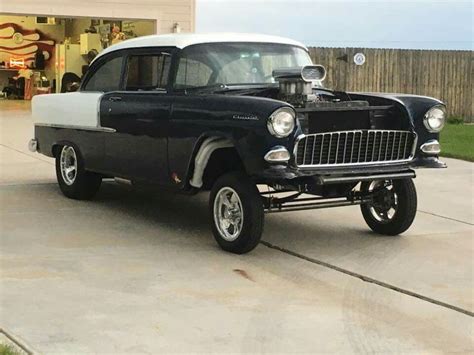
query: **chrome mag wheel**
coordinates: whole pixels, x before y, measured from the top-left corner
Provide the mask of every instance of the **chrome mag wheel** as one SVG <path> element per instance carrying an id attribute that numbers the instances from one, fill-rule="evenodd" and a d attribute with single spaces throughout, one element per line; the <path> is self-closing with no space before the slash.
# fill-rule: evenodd
<path id="1" fill-rule="evenodd" d="M 380 180 L 371 182 L 368 188 L 368 192 L 373 193 L 373 201 L 370 205 L 369 209 L 370 213 L 374 219 L 383 224 L 388 223 L 393 220 L 397 212 L 399 203 L 397 194 L 391 181 Z"/>
<path id="2" fill-rule="evenodd" d="M 242 230 L 244 216 L 242 204 L 239 196 L 235 190 L 229 187 L 223 187 L 218 192 L 215 198 L 213 210 L 214 214 L 214 220 L 216 227 L 223 239 L 230 242 L 236 240 L 239 236 Z"/>
<path id="3" fill-rule="evenodd" d="M 73 147 L 69 146 L 63 146 L 60 157 L 60 169 L 62 178 L 65 184 L 70 186 L 75 182 L 77 175 L 78 166 L 77 165 L 77 158 L 76 153 Z"/>
<path id="4" fill-rule="evenodd" d="M 263 230 L 264 220 L 264 211 L 261 196 L 254 181 L 252 181 L 244 171 L 237 170 L 226 173 L 217 178 L 211 189 L 209 197 L 209 212 L 212 222 L 212 232 L 216 241 L 223 250 L 237 254 L 242 254 L 247 253 L 254 249 L 260 242 Z"/>

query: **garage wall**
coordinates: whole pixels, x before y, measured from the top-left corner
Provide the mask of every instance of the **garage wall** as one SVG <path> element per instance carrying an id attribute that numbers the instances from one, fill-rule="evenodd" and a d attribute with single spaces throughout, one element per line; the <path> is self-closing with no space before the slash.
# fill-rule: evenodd
<path id="1" fill-rule="evenodd" d="M 25 42 L 19 44 L 14 42 L 11 33 L 15 32 L 9 24 L 15 24 L 21 27 L 20 32 L 30 33 L 31 32 L 38 33 L 39 40 L 52 40 L 53 46 L 47 48 L 50 57 L 46 56 L 46 75 L 51 78 L 54 77 L 55 67 L 54 69 L 55 57 L 54 44 L 59 44 L 64 42 L 65 37 L 71 37 L 71 43 L 79 43 L 80 34 L 90 26 L 91 20 L 88 18 L 81 18 L 72 20 L 64 19 L 58 19 L 55 25 L 36 24 L 36 16 L 17 16 L 0 14 L 0 62 L 7 62 L 13 57 L 32 58 L 36 50 L 35 41 L 29 41 L 25 43 L 33 48 L 24 48 Z M 155 22 L 148 20 L 132 20 L 125 21 L 137 36 L 149 35 L 156 32 L 155 26 Z M 9 76 L 15 75 L 11 73 L 0 73 L 0 89 L 4 86 Z M 18 51 L 15 50 L 16 46 L 20 48 Z M 32 64 L 32 61 L 28 61 L 27 64 Z M 26 54 L 32 52 L 32 54 Z"/>
<path id="2" fill-rule="evenodd" d="M 125 30 L 124 31 L 128 29 L 132 31 L 137 36 L 142 36 L 149 35 L 153 33 L 154 33 L 154 23 L 147 21 L 141 20 L 143 21 L 123 21 L 122 24 L 122 30 Z"/>
<path id="3" fill-rule="evenodd" d="M 85 29 L 89 28 L 91 24 L 91 18 L 78 18 L 80 19 L 65 20 L 65 36 L 70 38 L 72 43 L 79 43 L 81 34 L 85 33 Z M 126 28 L 131 29 L 136 36 L 143 36 L 152 34 L 156 33 L 156 27 L 155 23 L 151 20 L 123 20 L 122 23 L 122 29 Z"/>
<path id="4" fill-rule="evenodd" d="M 7 14 L 29 14 L 53 16 L 105 18 L 138 19 L 148 19 L 156 21 L 156 33 L 169 33 L 173 31 L 173 27 L 176 22 L 179 23 L 182 32 L 194 32 L 195 26 L 195 0 L 102 0 L 98 1 L 88 0 L 40 0 L 17 0 L 13 1 L 0 1 L 0 13 Z"/>
<path id="5" fill-rule="evenodd" d="M 87 18 L 79 18 L 81 19 L 67 20 L 65 22 L 66 27 L 65 30 L 65 36 L 71 38 L 71 43 L 79 43 L 80 35 L 82 33 L 84 33 L 85 29 L 90 27 L 91 21 L 91 19 Z"/>
<path id="6" fill-rule="evenodd" d="M 0 15 L 0 25 L 5 25 L 12 23 L 21 26 L 22 29 L 26 31 L 31 31 L 35 33 L 41 33 L 39 40 L 53 40 L 55 44 L 60 43 L 64 40 L 65 30 L 64 21 L 60 21 L 55 25 L 50 25 L 36 24 L 36 16 L 10 16 Z M 26 56 L 26 53 L 30 53 L 31 50 L 35 51 L 36 50 L 27 48 L 16 51 L 14 48 L 18 47 L 20 48 L 30 44 L 32 48 L 35 48 L 36 42 L 32 41 L 24 42 L 20 44 L 16 44 L 10 36 L 12 31 L 11 27 L 0 29 L 0 43 L 0 62 L 8 62 L 10 58 L 16 56 L 25 58 L 34 57 L 34 53 Z M 45 70 L 48 77 L 54 77 L 54 65 L 55 61 L 54 54 L 54 46 L 52 46 L 47 48 L 50 57 L 46 59 L 46 65 Z M 0 82 L 2 88 L 8 80 L 2 75 Z M 9 73 L 12 77 L 14 73 Z M 27 64 L 31 64 L 31 62 L 27 62 Z"/>

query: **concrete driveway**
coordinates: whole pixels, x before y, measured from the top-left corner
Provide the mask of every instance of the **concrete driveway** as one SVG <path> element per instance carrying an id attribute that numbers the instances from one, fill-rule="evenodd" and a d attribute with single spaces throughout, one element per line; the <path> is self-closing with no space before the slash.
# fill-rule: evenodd
<path id="1" fill-rule="evenodd" d="M 251 254 L 240 256 L 223 253 L 215 244 L 210 231 L 206 194 L 190 197 L 163 194 L 151 195 L 109 182 L 105 183 L 94 201 L 82 202 L 65 199 L 56 187 L 53 160 L 26 150 L 27 140 L 33 136 L 28 102 L 0 101 L 0 204 L 0 326 L 36 351 L 78 353 L 264 352 L 353 353 L 473 352 L 474 301 L 473 226 L 473 164 L 446 158 L 449 170 L 419 170 L 416 182 L 419 194 L 419 210 L 414 226 L 401 237 L 381 237 L 368 230 L 357 207 L 267 215 L 263 243 Z"/>

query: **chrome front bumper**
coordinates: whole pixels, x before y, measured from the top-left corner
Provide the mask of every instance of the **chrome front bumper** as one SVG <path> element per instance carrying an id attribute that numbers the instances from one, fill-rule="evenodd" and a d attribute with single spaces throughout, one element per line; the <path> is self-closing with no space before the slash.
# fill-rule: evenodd
<path id="1" fill-rule="evenodd" d="M 322 176 L 318 177 L 318 184 L 321 185 L 335 184 L 344 183 L 348 183 L 378 180 L 395 180 L 400 179 L 415 178 L 416 176 L 414 171 L 410 170 L 411 171 L 396 173 L 377 174 L 367 175 L 363 175 L 341 176 Z"/>

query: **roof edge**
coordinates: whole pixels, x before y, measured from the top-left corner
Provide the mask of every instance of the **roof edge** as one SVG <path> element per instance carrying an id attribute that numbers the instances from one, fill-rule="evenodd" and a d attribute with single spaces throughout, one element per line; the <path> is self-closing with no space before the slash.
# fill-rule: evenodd
<path id="1" fill-rule="evenodd" d="M 284 44 L 296 46 L 300 47 L 308 51 L 308 48 L 303 44 L 297 41 L 288 38 L 264 34 L 242 33 L 183 33 L 179 34 L 168 34 L 144 36 L 128 40 L 112 45 L 101 52 L 94 60 L 106 54 L 116 51 L 129 48 L 157 47 L 161 46 L 166 47 L 176 47 L 182 49 L 192 45 L 199 44 L 213 43 L 234 42 L 267 43 Z"/>

